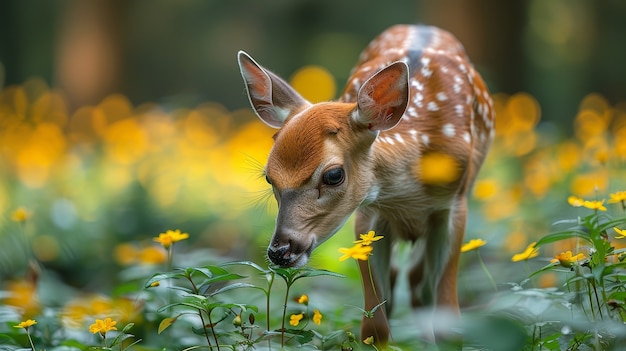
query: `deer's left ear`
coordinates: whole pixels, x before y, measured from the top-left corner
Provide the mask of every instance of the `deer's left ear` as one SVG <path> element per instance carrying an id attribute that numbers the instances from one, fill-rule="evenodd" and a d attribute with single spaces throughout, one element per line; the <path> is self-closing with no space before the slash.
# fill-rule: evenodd
<path id="1" fill-rule="evenodd" d="M 296 110 L 309 103 L 287 83 L 275 74 L 265 69 L 253 60 L 248 54 L 243 51 L 239 51 L 238 56 L 238 60 L 242 76 L 245 82 L 250 102 L 254 110 L 260 119 L 271 127 L 278 128 L 282 127 L 286 119 Z"/>
<path id="2" fill-rule="evenodd" d="M 354 116 L 355 121 L 373 131 L 382 131 L 390 129 L 396 126 L 399 122 L 407 107 L 409 95 L 408 66 L 403 62 L 398 61 L 386 67 L 367 80 L 359 90 L 357 98 L 357 112 Z"/>

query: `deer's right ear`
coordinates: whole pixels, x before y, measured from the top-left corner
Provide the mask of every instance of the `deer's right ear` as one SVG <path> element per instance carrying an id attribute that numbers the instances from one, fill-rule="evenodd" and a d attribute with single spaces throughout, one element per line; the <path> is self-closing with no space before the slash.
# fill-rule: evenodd
<path id="1" fill-rule="evenodd" d="M 241 73 L 245 83 L 250 102 L 255 112 L 260 119 L 268 125 L 274 128 L 280 128 L 288 117 L 295 111 L 306 105 L 310 104 L 286 82 L 276 75 L 265 69 L 254 61 L 248 54 L 243 51 L 239 51 L 238 56 L 238 60 Z"/>
<path id="2" fill-rule="evenodd" d="M 378 72 L 366 81 L 359 90 L 357 98 L 358 112 L 354 117 L 357 122 L 373 131 L 382 131 L 390 129 L 396 126 L 400 121 L 407 107 L 409 96 L 409 87 L 408 66 L 403 62 L 398 61 L 390 65 Z"/>

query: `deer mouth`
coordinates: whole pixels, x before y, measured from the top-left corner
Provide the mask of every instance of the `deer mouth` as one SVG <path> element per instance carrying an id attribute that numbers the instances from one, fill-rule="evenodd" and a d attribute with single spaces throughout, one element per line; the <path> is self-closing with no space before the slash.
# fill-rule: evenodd
<path id="1" fill-rule="evenodd" d="M 271 262 L 281 267 L 285 268 L 294 267 L 294 268 L 301 267 L 307 264 L 311 254 L 315 246 L 315 242 L 314 240 L 307 246 L 302 246 L 290 241 L 286 245 L 281 245 L 277 242 L 275 242 L 268 247 L 267 255 Z"/>

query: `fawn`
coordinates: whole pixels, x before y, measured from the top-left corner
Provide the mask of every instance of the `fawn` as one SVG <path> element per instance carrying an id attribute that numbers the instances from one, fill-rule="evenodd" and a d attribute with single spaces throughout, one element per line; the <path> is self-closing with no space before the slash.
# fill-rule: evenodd
<path id="1" fill-rule="evenodd" d="M 266 179 L 270 183 L 279 206 L 275 230 L 266 254 L 274 264 L 285 267 L 305 266 L 314 249 L 339 230 L 354 212 L 356 235 L 372 230 L 386 238 L 377 243 L 371 261 L 374 286 L 370 283 L 367 262 L 358 261 L 363 280 L 365 310 L 369 310 L 391 297 L 395 275 L 390 265 L 393 241 L 398 239 L 416 242 L 415 264 L 408 270 L 412 305 L 448 308 L 458 315 L 457 282 L 458 262 L 466 224 L 467 195 L 487 153 L 494 135 L 494 108 L 486 85 L 468 60 L 463 47 L 453 35 L 436 27 L 407 25 L 396 25 L 386 30 L 371 42 L 362 53 L 338 101 L 311 104 L 278 76 L 259 65 L 245 52 L 239 51 L 238 60 L 251 105 L 260 119 L 271 127 L 278 128 L 265 170 Z M 377 309 L 372 318 L 364 318 L 361 328 L 362 338 L 374 336 L 375 342 L 384 344 L 390 335 L 387 314 L 391 304 L 389 300 L 386 307 Z M 422 161 L 435 157 L 442 158 L 447 166 L 441 179 L 425 176 L 437 163 Z"/>

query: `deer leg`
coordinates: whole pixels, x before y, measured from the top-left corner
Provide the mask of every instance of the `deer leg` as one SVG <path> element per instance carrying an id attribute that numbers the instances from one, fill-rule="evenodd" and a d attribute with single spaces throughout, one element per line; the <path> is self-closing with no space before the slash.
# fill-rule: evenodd
<path id="1" fill-rule="evenodd" d="M 361 338 L 364 339 L 373 336 L 376 344 L 383 345 L 387 343 L 389 336 L 389 325 L 387 317 L 388 310 L 386 304 L 390 303 L 391 293 L 390 264 L 391 243 L 392 239 L 389 234 L 388 227 L 385 221 L 375 218 L 371 218 L 357 210 L 355 232 L 358 240 L 359 234 L 366 233 L 370 230 L 375 230 L 377 234 L 385 236 L 385 238 L 373 244 L 374 249 L 368 261 L 358 261 L 360 273 L 362 278 L 364 295 L 364 309 L 367 313 L 363 318 L 361 328 Z"/>
<path id="2" fill-rule="evenodd" d="M 460 316 L 457 291 L 457 285 L 458 267 L 460 255 L 460 250 L 463 241 L 466 223 L 467 210 L 465 197 L 461 197 L 456 201 L 452 210 L 452 214 L 450 223 L 449 250 L 449 257 L 442 274 L 437 287 L 437 306 L 446 308 Z"/>
<path id="3" fill-rule="evenodd" d="M 434 338 L 437 344 L 445 340 L 453 348 L 460 349 L 462 342 L 460 337 L 452 330 L 460 321 L 460 312 L 457 294 L 457 281 L 458 265 L 465 227 L 466 217 L 466 201 L 464 197 L 458 197 L 449 211 L 444 211 L 432 216 L 430 223 L 431 232 L 427 240 L 424 265 L 424 282 L 421 294 L 422 299 L 433 307 L 432 325 Z"/>

